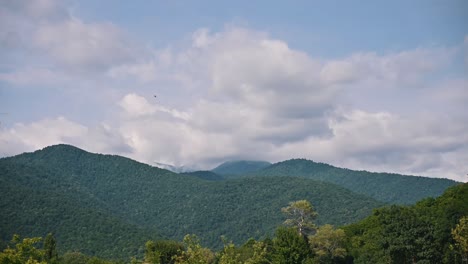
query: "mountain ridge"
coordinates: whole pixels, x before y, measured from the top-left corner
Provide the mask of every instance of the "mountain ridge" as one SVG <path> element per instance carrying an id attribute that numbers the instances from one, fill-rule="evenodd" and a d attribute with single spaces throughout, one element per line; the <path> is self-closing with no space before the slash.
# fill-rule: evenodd
<path id="1" fill-rule="evenodd" d="M 376 199 L 387 203 L 406 204 L 411 204 L 427 197 L 436 197 L 442 194 L 444 190 L 451 186 L 456 185 L 461 183 L 445 178 L 433 178 L 421 176 L 403 175 L 395 173 L 360 171 L 337 167 L 324 163 L 316 162 L 305 159 L 292 159 L 273 164 L 270 166 L 250 174 L 248 176 L 290 176 L 301 177 L 333 183 L 359 193 L 367 195 Z"/>
<path id="2" fill-rule="evenodd" d="M 227 161 L 210 170 L 213 172 L 223 176 L 240 175 L 257 171 L 267 167 L 271 165 L 271 163 L 266 161 L 244 160 L 230 160 L 232 161 Z"/>
<path id="3" fill-rule="evenodd" d="M 250 237 L 265 237 L 284 221 L 280 210 L 293 200 L 307 199 L 311 201 L 319 214 L 317 222 L 341 225 L 353 222 L 370 214 L 373 209 L 384 204 L 333 184 L 294 177 L 257 177 L 218 181 L 210 181 L 165 170 L 115 155 L 93 154 L 72 146 L 58 145 L 0 160 L 0 182 L 4 188 L 2 195 L 10 197 L 22 197 L 0 204 L 0 210 L 14 217 L 14 221 L 0 221 L 1 239 L 6 241 L 23 226 L 32 226 L 27 230 L 23 230 L 22 236 L 42 236 L 51 231 L 59 229 L 63 235 L 57 238 L 64 250 L 78 249 L 102 256 L 131 254 L 140 250 L 142 243 L 135 237 L 106 237 L 97 239 L 103 246 L 88 245 L 86 241 L 94 241 L 97 234 L 109 232 L 113 234 L 146 232 L 144 237 L 151 235 L 180 240 L 187 234 L 198 234 L 205 246 L 222 247 L 221 234 L 239 244 Z M 117 238 L 126 252 L 116 253 L 104 246 L 113 244 Z M 98 223 L 108 223 L 104 227 L 80 218 L 88 216 L 96 217 Z M 78 235 L 75 231 L 78 227 L 88 231 L 81 233 L 82 238 L 76 239 L 67 233 Z M 59 200 L 69 201 L 57 207 Z M 84 213 L 76 214 L 77 210 Z"/>

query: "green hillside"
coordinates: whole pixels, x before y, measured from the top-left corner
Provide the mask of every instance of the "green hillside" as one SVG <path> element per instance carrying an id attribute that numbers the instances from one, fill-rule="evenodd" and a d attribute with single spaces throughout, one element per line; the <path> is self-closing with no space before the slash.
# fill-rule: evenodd
<path id="1" fill-rule="evenodd" d="M 255 172 L 254 175 L 269 176 L 293 176 L 328 182 L 344 187 L 357 193 L 369 196 L 377 200 L 393 204 L 412 204 L 426 197 L 436 197 L 440 195 L 449 187 L 460 183 L 451 180 L 413 176 L 407 176 L 398 174 L 386 173 L 376 173 L 364 171 L 357 171 L 335 167 L 327 164 L 314 162 L 309 160 L 301 159 L 293 159 L 274 164 L 260 171 Z"/>
<path id="2" fill-rule="evenodd" d="M 225 162 L 216 167 L 217 168 L 212 169 L 212 171 L 220 175 L 226 176 L 233 175 L 241 175 L 258 171 L 267 167 L 271 165 L 271 163 L 264 161 L 248 161 L 242 160 L 244 161 L 231 161 Z"/>
<path id="3" fill-rule="evenodd" d="M 25 236 L 43 236 L 50 231 L 55 232 L 62 251 L 77 250 L 106 257 L 129 256 L 143 245 L 143 241 L 158 234 L 168 238 L 180 240 L 186 234 L 193 233 L 199 235 L 204 245 L 218 248 L 221 244 L 220 236 L 224 235 L 235 242 L 242 242 L 251 237 L 262 237 L 271 233 L 283 220 L 279 210 L 293 200 L 306 199 L 312 202 L 319 214 L 318 223 L 328 223 L 339 225 L 351 223 L 370 214 L 372 209 L 382 205 L 381 203 L 332 184 L 300 178 L 284 177 L 259 177 L 222 181 L 210 181 L 173 173 L 118 156 L 93 154 L 68 145 L 56 145 L 36 152 L 0 159 L 0 183 L 2 196 L 0 210 L 4 216 L 0 222 L 1 238 L 8 241 L 15 232 Z"/>
<path id="4" fill-rule="evenodd" d="M 191 176 L 197 177 L 201 179 L 213 181 L 218 181 L 225 180 L 223 176 L 217 174 L 211 171 L 196 171 L 192 172 L 186 172 L 181 174 Z"/>
<path id="5" fill-rule="evenodd" d="M 79 251 L 86 254 L 92 255 L 96 254 L 100 256 L 111 258 L 121 258 L 141 253 L 142 246 L 146 240 L 158 237 L 154 230 L 131 224 L 115 216 L 107 209 L 105 204 L 77 184 L 59 180 L 60 176 L 51 171 L 41 167 L 0 160 L 0 191 L 1 195 L 0 204 L 0 239 L 5 243 L 10 240 L 13 234 L 18 234 L 22 236 L 44 236 L 49 232 L 53 232 L 60 242 L 58 249 L 62 251 L 69 250 Z M 112 245 L 120 249 L 117 251 L 108 245 Z"/>

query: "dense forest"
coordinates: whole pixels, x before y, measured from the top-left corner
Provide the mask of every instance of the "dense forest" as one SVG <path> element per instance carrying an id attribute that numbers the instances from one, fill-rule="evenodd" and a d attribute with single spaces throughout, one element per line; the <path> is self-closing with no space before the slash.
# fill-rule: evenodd
<path id="1" fill-rule="evenodd" d="M 375 199 L 386 203 L 397 204 L 412 204 L 426 197 L 435 197 L 441 195 L 448 187 L 458 184 L 454 180 L 442 179 L 401 175 L 390 173 L 376 173 L 364 171 L 356 171 L 348 169 L 339 168 L 323 163 L 319 163 L 303 159 L 293 159 L 274 164 L 261 170 L 253 172 L 252 175 L 271 176 L 291 176 L 300 177 L 332 183 L 354 191 L 354 192 L 369 196 Z"/>
<path id="2" fill-rule="evenodd" d="M 462 216 L 468 215 L 467 185 L 447 180 L 389 174 L 389 183 L 385 185 L 381 178 L 387 174 L 351 171 L 305 160 L 293 160 L 264 167 L 266 163 L 241 163 L 238 167 L 245 171 L 247 164 L 249 175 L 235 174 L 236 163 L 229 163 L 230 174 L 220 174 L 208 171 L 178 174 L 118 156 L 95 154 L 67 145 L 56 145 L 31 153 L 0 159 L 0 208 L 2 215 L 0 219 L 0 249 L 6 250 L 1 256 L 5 261 L 0 263 L 23 263 L 4 259 L 32 257 L 38 261 L 65 263 L 104 263 L 108 260 L 116 260 L 153 263 L 398 263 L 461 263 L 464 255 L 460 248 L 466 233 Z M 309 233 L 303 233 L 283 224 L 287 218 L 288 202 L 306 200 L 312 203 Z M 337 180 L 339 175 L 343 182 L 352 182 L 353 178 L 362 184 L 383 184 L 376 188 L 382 192 L 378 199 L 365 195 L 361 188 L 360 193 L 323 179 L 315 179 L 312 175 L 324 175 L 328 169 L 330 174 L 328 178 Z M 390 187 L 401 197 L 401 204 L 410 204 L 415 197 L 426 198 L 413 205 L 393 205 L 381 201 L 390 193 Z M 52 239 L 56 245 L 54 259 L 43 257 L 47 249 L 45 242 Z M 457 185 L 448 189 L 442 197 L 434 198 L 450 185 Z M 336 251 L 325 247 L 331 243 L 337 246 Z M 41 243 L 38 237 L 46 237 Z M 192 258 L 204 258 L 198 262 Z"/>
<path id="3" fill-rule="evenodd" d="M 231 161 L 225 162 L 221 164 L 215 168 L 210 171 L 220 175 L 225 175 L 225 177 L 230 177 L 239 175 L 243 175 L 261 170 L 268 167 L 273 164 L 265 161 L 247 161 L 243 160 L 241 161 Z"/>
<path id="4" fill-rule="evenodd" d="M 328 224 L 319 226 L 314 223 L 318 213 L 309 201 L 303 200 L 291 202 L 281 209 L 285 219 L 282 226 L 278 226 L 273 236 L 261 240 L 249 239 L 240 245 L 236 245 L 224 237 L 220 238 L 224 245 L 222 249 L 215 251 L 203 246 L 196 235 L 186 235 L 182 241 L 166 240 L 149 240 L 144 244 L 145 249 L 143 254 L 125 260 L 111 261 L 85 255 L 79 252 L 68 252 L 59 255 L 56 246 L 57 242 L 52 234 L 48 234 L 42 244 L 40 238 L 22 238 L 15 235 L 9 245 L 0 255 L 0 263 L 62 263 L 66 264 L 91 263 L 194 263 L 217 263 L 221 264 L 236 263 L 283 263 L 287 264 L 306 263 L 393 263 L 397 264 L 416 263 L 466 263 L 468 259 L 468 199 L 468 184 L 463 184 L 447 190 L 441 197 L 424 199 L 413 206 L 387 206 L 374 210 L 372 215 L 356 223 L 338 228 Z"/>
<path id="5" fill-rule="evenodd" d="M 3 241 L 8 241 L 15 232 L 22 236 L 42 236 L 53 231 L 63 250 L 74 250 L 103 257 L 127 257 L 142 251 L 142 241 L 155 236 L 180 240 L 188 233 L 198 235 L 202 243 L 212 248 L 219 248 L 223 246 L 219 237 L 224 234 L 238 244 L 252 236 L 257 239 L 273 234 L 275 229 L 282 221 L 281 215 L 276 212 L 291 200 L 306 199 L 314 202 L 316 209 L 322 212 L 317 219 L 318 223 L 340 225 L 352 223 L 369 215 L 373 209 L 384 204 L 333 184 L 306 179 L 289 177 L 256 177 L 219 181 L 208 180 L 189 174 L 177 174 L 118 156 L 93 154 L 68 145 L 57 145 L 38 151 L 0 160 L 0 191 L 5 198 L 0 202 L 2 214 L 8 217 L 0 218 L 0 236 Z"/>

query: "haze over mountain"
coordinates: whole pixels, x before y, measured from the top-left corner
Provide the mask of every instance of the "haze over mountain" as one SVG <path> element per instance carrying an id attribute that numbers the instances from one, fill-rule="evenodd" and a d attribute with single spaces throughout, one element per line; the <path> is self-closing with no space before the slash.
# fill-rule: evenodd
<path id="1" fill-rule="evenodd" d="M 27 236 L 43 236 L 49 232 L 56 232 L 63 250 L 79 249 L 84 252 L 91 252 L 103 256 L 130 255 L 138 250 L 145 238 L 158 235 L 179 240 L 186 234 L 194 233 L 199 235 L 205 245 L 218 248 L 221 244 L 220 236 L 224 235 L 236 242 L 241 242 L 252 236 L 261 237 L 271 233 L 284 220 L 280 209 L 292 201 L 302 199 L 310 200 L 319 214 L 317 222 L 341 225 L 353 222 L 370 214 L 371 210 L 384 204 L 373 199 L 333 184 L 295 177 L 250 177 L 219 181 L 203 180 L 196 176 L 180 175 L 115 155 L 93 154 L 69 145 L 56 145 L 31 153 L 0 159 L 0 179 L 2 195 L 1 211 L 9 217 L 0 219 L 1 239 L 7 242 L 15 232 Z M 125 250 L 115 253 L 109 245 L 115 245 L 114 240 Z M 134 235 L 121 237 L 117 235 L 128 232 Z M 110 234 L 105 236 L 97 237 L 101 232 Z"/>

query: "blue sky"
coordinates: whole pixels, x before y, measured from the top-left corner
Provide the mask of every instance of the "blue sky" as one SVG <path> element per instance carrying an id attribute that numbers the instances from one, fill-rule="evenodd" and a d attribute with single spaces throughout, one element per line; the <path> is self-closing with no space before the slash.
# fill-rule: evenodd
<path id="1" fill-rule="evenodd" d="M 186 1 L 68 1 L 46 0 L 22 1 L 0 0 L 0 112 L 7 113 L 0 116 L 0 156 L 9 156 L 59 143 L 69 143 L 93 152 L 118 154 L 151 164 L 155 162 L 206 169 L 230 159 L 249 159 L 275 161 L 302 157 L 349 168 L 443 177 L 466 181 L 468 153 L 468 29 L 468 3 L 464 1 Z"/>

